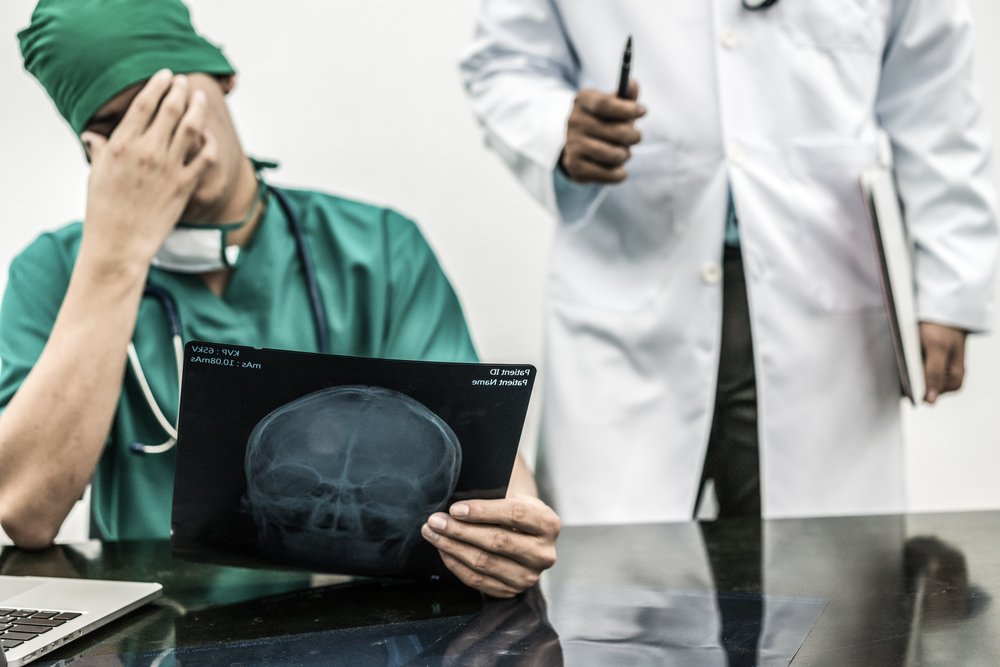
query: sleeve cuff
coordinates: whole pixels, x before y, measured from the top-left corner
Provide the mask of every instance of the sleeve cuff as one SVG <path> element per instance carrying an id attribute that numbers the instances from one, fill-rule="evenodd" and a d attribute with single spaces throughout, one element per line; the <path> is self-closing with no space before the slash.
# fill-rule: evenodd
<path id="1" fill-rule="evenodd" d="M 582 221 L 590 216 L 598 204 L 605 187 L 598 184 L 584 184 L 578 183 L 569 178 L 557 164 L 553 169 L 553 183 L 555 198 L 555 205 L 560 218 L 563 222 L 571 224 Z"/>

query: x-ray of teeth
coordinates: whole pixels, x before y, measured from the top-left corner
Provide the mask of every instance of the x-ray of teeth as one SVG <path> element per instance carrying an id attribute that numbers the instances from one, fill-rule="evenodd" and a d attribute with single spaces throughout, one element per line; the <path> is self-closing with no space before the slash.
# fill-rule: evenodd
<path id="1" fill-rule="evenodd" d="M 431 513 L 444 509 L 456 488 L 462 461 L 461 445 L 449 425 L 423 404 L 400 392 L 380 387 L 352 385 L 321 389 L 279 407 L 261 419 L 249 437 L 245 457 L 247 488 L 246 505 L 257 528 L 257 547 L 267 555 L 294 560 L 304 565 L 323 568 L 331 563 L 372 571 L 396 572 L 404 565 L 415 542 L 420 538 L 419 528 Z"/>

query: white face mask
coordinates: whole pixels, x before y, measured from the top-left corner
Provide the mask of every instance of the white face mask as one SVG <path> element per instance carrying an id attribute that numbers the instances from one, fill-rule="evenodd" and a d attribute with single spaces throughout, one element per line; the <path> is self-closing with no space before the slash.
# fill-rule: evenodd
<path id="1" fill-rule="evenodd" d="M 263 205 L 267 190 L 260 174 L 261 169 L 276 166 L 270 162 L 253 161 L 257 179 L 257 194 L 243 220 L 233 223 L 218 223 L 201 224 L 180 222 L 166 239 L 151 262 L 154 267 L 179 273 L 196 274 L 236 268 L 240 255 L 240 247 L 236 245 L 227 245 L 227 234 L 240 228 L 247 224 L 258 209 L 258 205 Z"/>
<path id="2" fill-rule="evenodd" d="M 240 246 L 226 244 L 227 232 L 242 226 L 243 222 L 225 225 L 194 225 L 180 222 L 167 238 L 152 261 L 152 265 L 158 268 L 179 273 L 197 274 L 236 267 L 240 254 Z"/>

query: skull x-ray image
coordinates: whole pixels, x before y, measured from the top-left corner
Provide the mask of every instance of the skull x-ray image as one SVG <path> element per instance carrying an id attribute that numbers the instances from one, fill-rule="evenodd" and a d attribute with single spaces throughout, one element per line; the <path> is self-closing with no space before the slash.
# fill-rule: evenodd
<path id="1" fill-rule="evenodd" d="M 431 514 L 460 499 L 500 499 L 506 494 L 536 373 L 530 365 L 413 360 L 322 354 L 190 340 L 185 349 L 171 524 L 171 549 L 178 558 L 243 567 L 292 568 L 349 575 L 429 578 L 448 581 L 451 576 L 437 550 L 420 536 L 420 526 Z"/>
<path id="2" fill-rule="evenodd" d="M 398 391 L 374 386 L 350 385 L 319 390 L 292 401 L 268 413 L 250 433 L 245 453 L 246 507 L 257 528 L 257 548 L 267 556 L 321 569 L 335 563 L 346 571 L 354 569 L 375 574 L 397 572 L 408 559 L 422 524 L 431 513 L 444 509 L 454 493 L 462 463 L 461 446 L 454 432 L 441 418 L 418 401 Z"/>

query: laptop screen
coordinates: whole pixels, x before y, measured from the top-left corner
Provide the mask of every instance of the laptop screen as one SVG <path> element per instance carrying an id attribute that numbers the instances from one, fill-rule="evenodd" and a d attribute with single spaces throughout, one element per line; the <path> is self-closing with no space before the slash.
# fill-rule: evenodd
<path id="1" fill-rule="evenodd" d="M 502 497 L 506 492 L 535 375 L 533 366 L 401 361 L 273 350 L 194 341 L 185 348 L 172 519 L 172 545 L 178 556 L 242 566 L 287 567 L 360 575 L 437 576 L 446 572 L 435 550 L 420 537 L 420 527 L 430 515 L 461 499 Z"/>

